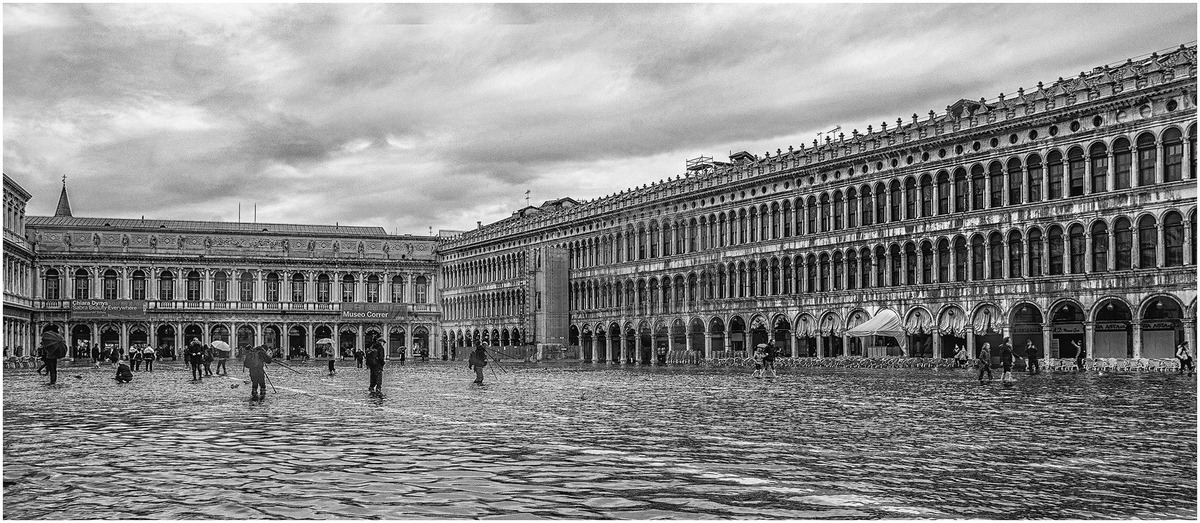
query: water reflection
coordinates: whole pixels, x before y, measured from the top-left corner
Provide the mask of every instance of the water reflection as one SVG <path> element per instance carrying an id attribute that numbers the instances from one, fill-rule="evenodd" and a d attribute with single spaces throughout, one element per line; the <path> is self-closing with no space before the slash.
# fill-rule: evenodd
<path id="1" fill-rule="evenodd" d="M 743 370 L 507 366 L 483 388 L 469 386 L 473 376 L 463 366 L 439 363 L 387 367 L 384 398 L 368 397 L 366 369 L 343 368 L 333 378 L 318 364 L 269 371 L 274 388 L 264 403 L 250 402 L 244 374 L 191 384 L 183 367 L 165 365 L 125 386 L 113 384 L 108 369 L 66 368 L 61 389 L 48 390 L 30 370 L 4 371 L 4 517 L 9 519 L 156 518 L 539 518 L 889 518 L 1196 518 L 1196 382 L 1173 375 L 1041 376 L 1023 379 L 1015 388 L 976 384 L 967 372 L 920 369 L 796 369 L 773 383 L 750 379 Z"/>

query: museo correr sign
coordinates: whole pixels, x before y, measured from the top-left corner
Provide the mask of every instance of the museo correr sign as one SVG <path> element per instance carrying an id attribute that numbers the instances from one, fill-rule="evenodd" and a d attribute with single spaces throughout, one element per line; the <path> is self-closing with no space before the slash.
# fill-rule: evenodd
<path id="1" fill-rule="evenodd" d="M 405 304 L 377 303 L 343 303 L 341 309 L 341 319 L 347 321 L 385 321 L 405 317 L 409 311 L 409 306 Z"/>
<path id="2" fill-rule="evenodd" d="M 88 319 L 127 318 L 142 318 L 146 317 L 147 304 L 146 300 L 71 300 L 70 305 L 70 313 L 72 318 Z"/>

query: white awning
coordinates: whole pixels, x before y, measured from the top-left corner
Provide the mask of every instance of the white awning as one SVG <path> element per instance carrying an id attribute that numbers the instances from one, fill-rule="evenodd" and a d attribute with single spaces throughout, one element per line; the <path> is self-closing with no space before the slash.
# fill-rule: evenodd
<path id="1" fill-rule="evenodd" d="M 890 336 L 896 338 L 904 355 L 907 356 L 907 334 L 897 314 L 889 310 L 882 310 L 876 316 L 861 324 L 846 331 L 847 335 L 859 337 L 872 336 Z"/>

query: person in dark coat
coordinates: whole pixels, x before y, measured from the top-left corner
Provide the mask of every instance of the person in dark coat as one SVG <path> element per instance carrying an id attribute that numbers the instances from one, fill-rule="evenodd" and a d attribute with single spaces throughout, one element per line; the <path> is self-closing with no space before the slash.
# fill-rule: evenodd
<path id="1" fill-rule="evenodd" d="M 384 340 L 380 339 L 376 339 L 369 347 L 364 356 L 366 366 L 369 368 L 370 379 L 369 386 L 369 392 L 381 393 L 382 377 L 383 367 L 385 363 L 384 352 Z"/>
<path id="2" fill-rule="evenodd" d="M 203 377 L 203 372 L 202 368 L 204 356 L 204 347 L 197 338 L 193 338 L 184 353 L 186 362 L 191 366 L 192 372 L 192 381 L 201 381 Z"/>
<path id="3" fill-rule="evenodd" d="M 470 354 L 468 362 L 468 368 L 474 370 L 476 374 L 476 379 L 473 383 L 480 385 L 483 385 L 483 372 L 482 370 L 487 364 L 486 344 L 478 346 L 476 350 Z"/>
<path id="4" fill-rule="evenodd" d="M 1028 367 L 1027 372 L 1030 374 L 1039 374 L 1041 369 L 1038 357 L 1039 357 L 1039 353 L 1032 340 L 1028 338 L 1025 350 L 1025 354 L 1028 359 Z M 1005 338 L 1005 339 L 1007 343 L 1007 338 Z"/>
<path id="5" fill-rule="evenodd" d="M 1185 340 L 1177 345 L 1176 356 L 1180 363 L 1178 374 L 1182 374 L 1185 369 L 1188 371 L 1188 376 L 1191 377 L 1195 370 L 1193 358 L 1190 353 L 1188 341 Z"/>
<path id="6" fill-rule="evenodd" d="M 65 357 L 68 350 L 64 339 L 60 333 L 57 325 L 49 325 L 42 334 L 42 348 L 45 354 L 46 369 L 49 376 L 49 385 L 56 385 L 58 375 L 57 368 L 58 359 Z"/>
<path id="7" fill-rule="evenodd" d="M 354 353 L 355 360 L 356 362 L 357 368 L 364 368 L 364 362 L 365 352 L 360 349 L 356 349 Z"/>
<path id="8" fill-rule="evenodd" d="M 1002 382 L 1009 382 L 1013 381 L 1011 373 L 1014 360 L 1014 354 L 1008 338 L 1003 338 L 1000 348 L 1000 357 L 1003 371 L 1002 376 Z"/>
<path id="9" fill-rule="evenodd" d="M 211 345 L 203 345 L 203 353 L 202 358 L 204 373 L 205 376 L 212 376 L 213 372 L 211 368 L 211 364 L 214 359 L 214 350 Z"/>
<path id="10" fill-rule="evenodd" d="M 993 377 L 990 366 L 990 356 L 991 358 L 990 344 L 985 342 L 980 350 L 978 355 L 979 363 L 979 371 L 978 380 L 983 384 L 983 376 L 985 372 L 987 373 L 989 382 Z"/>
<path id="11" fill-rule="evenodd" d="M 264 365 L 273 361 L 272 357 L 262 345 L 249 349 L 245 355 L 243 362 L 244 367 L 248 369 L 251 378 L 252 386 L 252 393 L 251 400 L 256 400 L 265 399 L 266 389 L 266 377 Z"/>
<path id="12" fill-rule="evenodd" d="M 130 348 L 128 356 L 131 366 L 134 371 L 140 370 L 141 363 L 143 360 L 143 356 L 141 350 L 135 346 Z"/>

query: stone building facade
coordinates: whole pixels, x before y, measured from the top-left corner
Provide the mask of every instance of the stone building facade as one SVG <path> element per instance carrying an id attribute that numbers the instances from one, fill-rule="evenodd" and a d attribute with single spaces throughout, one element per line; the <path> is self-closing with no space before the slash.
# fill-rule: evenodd
<path id="1" fill-rule="evenodd" d="M 804 356 L 876 355 L 951 356 L 956 346 L 976 347 L 1009 336 L 1018 350 L 1029 340 L 1048 357 L 1072 357 L 1077 343 L 1092 357 L 1169 358 L 1177 341 L 1196 339 L 1196 49 L 1194 45 L 1106 66 L 990 100 L 958 100 L 939 114 L 919 115 L 759 156 L 738 152 L 728 162 L 702 158 L 688 162 L 685 174 L 590 201 L 559 200 L 521 210 L 505 220 L 466 232 L 439 244 L 447 344 L 538 342 L 562 333 L 537 331 L 528 319 L 548 305 L 529 283 L 540 253 L 555 250 L 568 256 L 566 310 L 569 320 L 567 339 L 583 360 L 657 362 L 664 352 L 712 358 L 772 339 L 789 354 Z M 904 339 L 850 337 L 845 331 L 880 314 L 896 315 L 904 326 Z"/>
<path id="2" fill-rule="evenodd" d="M 3 263 L 4 275 L 3 329 L 5 356 L 28 356 L 36 353 L 35 330 L 31 322 L 33 310 L 34 266 L 32 250 L 25 238 L 25 209 L 31 195 L 5 173 L 3 177 L 3 192 L 5 212 L 3 223 L 4 245 Z"/>
<path id="3" fill-rule="evenodd" d="M 345 356 L 379 336 L 387 336 L 389 357 L 440 345 L 435 238 L 427 236 L 389 235 L 380 227 L 361 227 L 72 217 L 64 188 L 56 216 L 32 216 L 25 220 L 22 237 L 28 240 L 30 274 L 25 283 L 32 332 L 39 332 L 50 324 L 58 324 L 72 345 L 72 358 L 87 357 L 88 346 L 150 345 L 170 356 L 193 338 L 206 343 L 219 339 L 239 348 L 262 344 L 287 352 L 322 357 Z M 6 219 L 6 274 L 10 266 L 9 231 Z M 9 325 L 9 293 L 6 285 L 6 330 Z"/>

